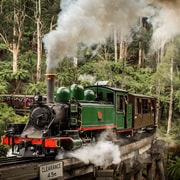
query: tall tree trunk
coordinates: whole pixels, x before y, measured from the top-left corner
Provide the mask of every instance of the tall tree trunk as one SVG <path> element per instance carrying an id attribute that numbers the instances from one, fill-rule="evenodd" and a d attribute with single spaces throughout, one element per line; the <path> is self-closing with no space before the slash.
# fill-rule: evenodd
<path id="1" fill-rule="evenodd" d="M 108 58 L 108 52 L 106 44 L 103 45 L 104 53 L 104 60 L 106 60 L 107 62 Z"/>
<path id="2" fill-rule="evenodd" d="M 19 48 L 18 50 L 17 46 L 15 42 L 13 42 L 13 47 L 12 51 L 13 55 L 13 73 L 16 73 L 18 68 L 18 60 Z M 14 41 L 14 40 L 13 39 L 13 41 Z"/>
<path id="3" fill-rule="evenodd" d="M 142 42 L 139 42 L 139 53 L 138 66 L 140 69 L 142 67 L 143 55 L 143 53 Z"/>
<path id="4" fill-rule="evenodd" d="M 120 54 L 119 55 L 121 60 L 125 59 L 124 58 L 124 41 L 122 39 L 120 42 L 120 53 L 119 51 Z"/>
<path id="5" fill-rule="evenodd" d="M 125 61 L 125 57 L 126 51 L 125 53 L 126 49 L 126 44 L 124 40 L 123 41 L 123 36 L 121 32 L 120 37 L 120 45 L 119 49 L 120 47 L 119 56 L 119 60 L 120 58 L 123 62 L 123 64 L 125 64 L 127 63 L 123 61 Z"/>
<path id="6" fill-rule="evenodd" d="M 114 30 L 114 51 L 115 61 L 116 63 L 118 58 L 117 47 L 117 36 L 116 27 Z"/>
<path id="7" fill-rule="evenodd" d="M 155 120 L 155 124 L 158 128 L 159 121 L 160 107 L 160 79 L 157 80 L 156 93 L 156 99 L 157 97 L 156 104 L 156 113 Z"/>
<path id="8" fill-rule="evenodd" d="M 160 109 L 160 93 L 161 79 L 159 78 L 157 79 L 156 90 L 156 99 L 157 97 L 156 104 L 156 113 L 155 120 L 155 124 L 157 127 L 159 123 Z M 161 48 L 158 52 L 157 63 L 157 67 L 158 67 L 161 61 L 162 57 L 161 52 L 162 54 Z"/>
<path id="9" fill-rule="evenodd" d="M 124 40 L 124 64 L 123 62 L 124 66 L 125 68 L 127 64 L 127 54 L 128 42 L 125 42 Z"/>
<path id="10" fill-rule="evenodd" d="M 173 81 L 173 65 L 174 61 L 172 57 L 171 59 L 170 66 L 170 94 L 169 109 L 168 123 L 167 130 L 167 134 L 170 132 L 171 128 L 173 113 L 173 96 L 174 92 Z"/>
<path id="11" fill-rule="evenodd" d="M 120 48 L 119 57 L 123 62 L 123 66 L 127 66 L 126 65 L 127 51 L 128 43 L 122 40 L 120 40 Z"/>
<path id="12" fill-rule="evenodd" d="M 42 1 L 38 0 L 38 2 L 36 2 L 36 12 L 37 16 L 36 14 L 37 31 L 37 71 L 36 78 L 37 82 L 40 81 L 41 77 L 41 68 L 42 58 L 41 60 L 42 54 L 42 44 L 41 29 L 41 2 Z"/>
<path id="13" fill-rule="evenodd" d="M 18 53 L 20 51 L 16 48 L 18 47 L 17 44 L 16 39 L 15 39 L 17 36 L 16 24 L 18 19 L 17 18 L 16 12 L 15 1 L 14 3 L 14 15 L 12 16 L 14 16 L 13 31 L 13 44 L 12 48 L 13 58 L 13 73 L 16 73 L 17 71 L 18 66 L 17 68 L 18 57 Z"/>
<path id="14" fill-rule="evenodd" d="M 13 53 L 13 72 L 16 73 L 18 68 L 18 56 L 20 49 L 21 41 L 23 33 L 24 24 L 25 16 L 25 4 L 20 4 L 22 3 L 18 0 L 14 0 L 14 11 L 13 18 L 14 16 L 13 29 L 13 41 L 12 50 L 9 46 L 9 50 Z"/>

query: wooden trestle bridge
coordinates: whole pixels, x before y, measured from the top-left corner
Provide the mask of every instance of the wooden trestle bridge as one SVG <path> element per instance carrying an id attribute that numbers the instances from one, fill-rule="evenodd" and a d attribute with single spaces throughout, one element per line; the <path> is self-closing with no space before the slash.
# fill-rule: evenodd
<path id="1" fill-rule="evenodd" d="M 66 179 L 84 179 L 84 175 L 88 179 L 104 180 L 108 179 L 109 180 L 113 179 L 120 180 L 167 180 L 166 176 L 164 164 L 164 149 L 165 151 L 164 141 L 158 140 L 155 134 L 154 134 L 140 140 L 124 145 L 118 146 L 121 153 L 121 162 L 116 165 L 111 165 L 107 167 L 96 167 L 92 164 L 85 164 L 79 160 L 74 158 L 70 158 L 64 159 L 45 162 L 44 161 L 28 162 L 21 164 L 1 166 L 0 162 L 0 179 L 5 180 L 38 179 L 42 180 L 51 179 L 59 179 L 57 180 Z"/>

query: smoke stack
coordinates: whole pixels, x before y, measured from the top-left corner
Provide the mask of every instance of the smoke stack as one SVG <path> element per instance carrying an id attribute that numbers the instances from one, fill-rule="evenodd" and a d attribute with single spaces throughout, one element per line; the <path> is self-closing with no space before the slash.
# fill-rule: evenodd
<path id="1" fill-rule="evenodd" d="M 54 74 L 45 74 L 45 76 L 47 80 L 47 103 L 54 103 L 54 80 L 56 75 Z"/>

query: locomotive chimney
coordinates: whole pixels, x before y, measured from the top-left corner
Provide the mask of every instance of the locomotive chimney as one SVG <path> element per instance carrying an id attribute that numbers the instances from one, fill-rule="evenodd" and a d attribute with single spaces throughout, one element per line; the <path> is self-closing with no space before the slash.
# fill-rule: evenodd
<path id="1" fill-rule="evenodd" d="M 45 74 L 45 76 L 47 80 L 47 103 L 54 103 L 54 80 L 56 75 L 54 74 Z"/>

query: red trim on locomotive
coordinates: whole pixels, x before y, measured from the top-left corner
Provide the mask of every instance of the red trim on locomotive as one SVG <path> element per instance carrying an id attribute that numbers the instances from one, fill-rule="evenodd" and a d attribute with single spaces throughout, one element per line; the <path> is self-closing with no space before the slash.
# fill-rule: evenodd
<path id="1" fill-rule="evenodd" d="M 72 140 L 72 138 L 71 137 L 67 137 L 51 138 L 43 138 L 43 139 L 41 138 L 37 139 L 33 138 L 29 138 L 15 137 L 7 137 L 3 136 L 1 139 L 1 143 L 4 145 L 17 145 L 23 141 L 30 141 L 32 145 L 40 145 L 44 144 L 44 147 L 49 148 L 59 148 L 60 146 L 60 142 L 63 141 L 68 140 Z"/>
<path id="2" fill-rule="evenodd" d="M 3 136 L 1 139 L 1 143 L 5 145 L 9 145 L 18 144 L 23 141 L 30 141 L 33 143 L 31 144 L 40 145 L 43 143 L 43 139 L 35 139 L 29 138 L 15 137 L 7 137 Z"/>
<path id="3" fill-rule="evenodd" d="M 72 138 L 70 137 L 60 137 L 58 138 L 48 138 L 44 139 L 44 147 L 51 148 L 60 148 L 60 142 L 66 140 L 72 140 Z"/>

